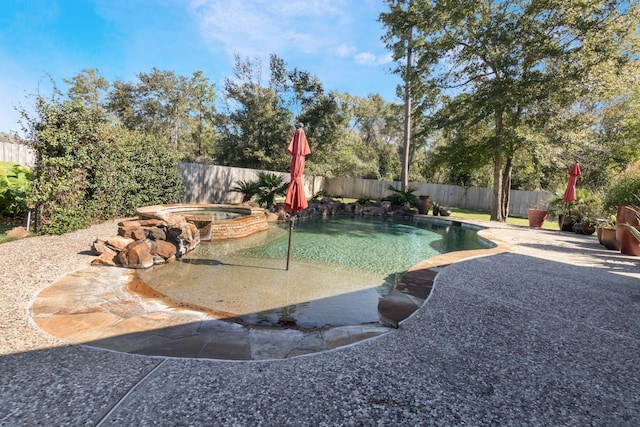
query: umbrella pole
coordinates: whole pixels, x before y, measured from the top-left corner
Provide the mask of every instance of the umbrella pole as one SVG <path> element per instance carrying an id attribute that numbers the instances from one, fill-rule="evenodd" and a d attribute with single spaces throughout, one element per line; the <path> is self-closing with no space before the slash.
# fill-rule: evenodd
<path id="1" fill-rule="evenodd" d="M 564 223 L 565 218 L 567 213 L 567 209 L 568 203 L 566 202 L 564 202 L 564 206 L 563 213 L 559 222 L 559 231 L 562 232 L 562 230 Z"/>
<path id="2" fill-rule="evenodd" d="M 291 216 L 289 220 L 289 226 L 288 247 L 287 252 L 286 271 L 290 270 L 289 269 L 290 256 L 291 248 L 291 243 L 292 235 L 293 223 L 295 219 L 295 216 Z"/>

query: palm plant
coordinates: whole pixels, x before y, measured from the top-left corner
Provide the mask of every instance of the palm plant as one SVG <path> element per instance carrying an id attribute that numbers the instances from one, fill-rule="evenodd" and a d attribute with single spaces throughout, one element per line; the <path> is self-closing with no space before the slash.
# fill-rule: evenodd
<path id="1" fill-rule="evenodd" d="M 233 192 L 238 192 L 243 194 L 243 198 L 242 201 L 243 203 L 247 202 L 253 198 L 258 193 L 259 189 L 259 182 L 253 182 L 249 181 L 239 180 L 234 187 L 229 190 Z"/>
<path id="2" fill-rule="evenodd" d="M 270 208 L 274 203 L 276 196 L 285 196 L 289 182 L 283 182 L 282 176 L 277 174 L 262 172 L 258 173 L 258 182 L 257 201 L 261 206 L 266 204 L 266 208 Z"/>
<path id="3" fill-rule="evenodd" d="M 394 193 L 386 198 L 386 199 L 396 206 L 411 207 L 415 207 L 417 203 L 417 197 L 414 193 L 417 189 L 413 187 L 408 187 L 406 190 L 396 189 L 393 185 L 389 184 L 387 189 Z"/>

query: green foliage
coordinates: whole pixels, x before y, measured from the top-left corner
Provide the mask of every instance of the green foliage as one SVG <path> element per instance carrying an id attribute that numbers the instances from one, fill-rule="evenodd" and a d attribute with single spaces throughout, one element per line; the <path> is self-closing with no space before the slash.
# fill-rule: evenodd
<path id="1" fill-rule="evenodd" d="M 270 208 L 274 203 L 276 196 L 282 196 L 286 195 L 289 182 L 283 182 L 283 179 L 281 175 L 270 173 L 260 172 L 258 175 L 258 186 L 257 201 L 261 206 L 266 204 L 266 208 Z"/>
<path id="2" fill-rule="evenodd" d="M 492 219 L 503 221 L 508 210 L 511 175 L 517 153 L 529 149 L 544 137 L 550 142 L 563 142 L 549 125 L 557 117 L 577 107 L 585 100 L 599 100 L 611 90 L 612 82 L 625 74 L 634 75 L 637 65 L 639 33 L 628 28 L 637 28 L 639 6 L 634 2 L 585 0 L 577 7 L 571 2 L 520 1 L 516 2 L 438 2 L 422 0 L 386 0 L 389 10 L 379 16 L 387 30 L 384 40 L 399 64 L 396 70 L 420 97 L 432 89 L 440 91 L 437 109 L 438 126 L 445 131 L 460 131 L 459 123 L 488 126 L 492 132 L 480 135 L 477 146 L 485 148 L 478 153 L 493 166 L 494 205 L 492 211 Z M 414 60 L 414 67 L 404 67 L 405 60 L 412 52 Z"/>
<path id="3" fill-rule="evenodd" d="M 293 134 L 292 115 L 277 92 L 280 83 L 273 83 L 271 87 L 265 87 L 260 80 L 261 67 L 259 62 L 249 60 L 243 61 L 236 56 L 235 79 L 225 79 L 225 98 L 228 102 L 226 114 L 218 123 L 219 139 L 215 156 L 221 164 L 240 167 L 281 171 L 287 170 L 290 160 L 285 149 Z M 274 62 L 271 72 L 276 73 L 279 69 Z M 282 81 L 279 76 L 272 76 L 272 80 Z M 229 103 L 233 101 L 233 109 Z"/>
<path id="4" fill-rule="evenodd" d="M 324 189 L 321 189 L 310 198 L 313 200 L 319 200 L 326 197 L 327 198 L 341 198 L 339 197 L 334 195 Z"/>
<path id="5" fill-rule="evenodd" d="M 602 198 L 599 194 L 584 188 L 576 188 L 576 200 L 571 202 L 563 202 L 563 194 L 558 194 L 551 198 L 548 203 L 547 211 L 550 216 L 557 216 L 561 214 L 565 214 L 565 223 L 574 222 L 579 222 L 595 224 L 597 219 L 603 217 L 603 202 Z"/>
<path id="6" fill-rule="evenodd" d="M 140 131 L 154 136 L 160 142 L 166 145 L 173 155 L 182 160 L 190 160 L 213 155 L 213 142 L 215 135 L 213 123 L 215 112 L 215 94 L 214 87 L 200 70 L 189 76 L 177 75 L 173 72 L 154 68 L 148 73 L 138 73 L 138 81 L 130 82 L 116 81 L 108 94 L 105 109 L 114 114 L 121 124 L 130 130 Z"/>
<path id="7" fill-rule="evenodd" d="M 26 213 L 27 209 L 27 204 L 26 200 L 31 188 L 31 171 L 27 168 L 19 164 L 10 162 L 0 162 L 0 215 L 12 217 L 20 216 Z"/>
<path id="8" fill-rule="evenodd" d="M 183 193 L 182 179 L 176 166 L 177 159 L 167 146 L 153 137 L 110 124 L 102 110 L 86 106 L 80 99 L 69 100 L 49 99 L 38 97 L 36 116 L 31 117 L 24 113 L 33 136 L 32 146 L 37 153 L 38 160 L 33 172 L 33 190 L 29 200 L 38 208 L 39 231 L 54 234 L 59 234 L 84 227 L 93 221 L 116 217 L 133 215 L 136 208 L 144 205 L 179 202 Z"/>
<path id="9" fill-rule="evenodd" d="M 238 192 L 243 194 L 243 198 L 242 203 L 246 202 L 252 199 L 259 191 L 260 183 L 257 181 L 253 182 L 249 181 L 239 180 L 234 187 L 229 190 L 233 192 Z"/>
<path id="10" fill-rule="evenodd" d="M 276 196 L 282 196 L 286 195 L 289 182 L 283 182 L 282 175 L 264 172 L 259 172 L 257 181 L 238 181 L 236 185 L 230 191 L 244 193 L 243 202 L 249 201 L 255 196 L 258 204 L 270 208 L 274 203 Z"/>
<path id="11" fill-rule="evenodd" d="M 640 172 L 632 171 L 622 175 L 611 184 L 606 190 L 603 205 L 607 211 L 614 211 L 618 205 L 640 205 Z"/>
<path id="12" fill-rule="evenodd" d="M 396 189 L 393 185 L 389 184 L 387 189 L 393 192 L 392 194 L 385 199 L 393 203 L 391 204 L 397 206 L 412 207 L 416 207 L 417 201 L 417 197 L 414 193 L 417 189 L 409 186 L 406 190 Z"/>

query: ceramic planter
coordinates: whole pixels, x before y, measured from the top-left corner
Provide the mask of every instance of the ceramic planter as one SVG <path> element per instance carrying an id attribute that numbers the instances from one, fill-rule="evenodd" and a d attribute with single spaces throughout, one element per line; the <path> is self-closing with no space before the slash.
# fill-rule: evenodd
<path id="1" fill-rule="evenodd" d="M 543 225 L 547 215 L 547 210 L 532 209 L 528 209 L 528 214 L 529 226 L 533 228 L 541 228 Z"/>
<path id="2" fill-rule="evenodd" d="M 631 206 L 625 205 L 619 205 L 618 207 L 616 221 L 616 237 L 619 247 L 621 253 L 627 255 L 640 256 L 640 243 L 631 233 L 626 223 L 637 228 L 639 225 L 638 219 L 636 213 Z"/>
<path id="3" fill-rule="evenodd" d="M 431 201 L 430 196 L 426 195 L 421 195 L 418 200 L 416 204 L 417 210 L 418 208 L 418 213 L 422 215 L 428 214 L 429 211 L 431 206 Z"/>
<path id="4" fill-rule="evenodd" d="M 610 250 L 614 250 L 619 251 L 619 246 L 616 237 L 616 227 L 600 227 L 600 237 L 601 243 L 606 249 Z"/>

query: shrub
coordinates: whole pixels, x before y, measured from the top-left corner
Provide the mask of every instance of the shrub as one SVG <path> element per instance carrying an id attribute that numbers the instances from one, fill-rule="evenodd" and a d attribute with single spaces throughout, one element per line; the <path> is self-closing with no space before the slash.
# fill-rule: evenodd
<path id="1" fill-rule="evenodd" d="M 396 206 L 411 207 L 415 207 L 417 203 L 417 196 L 413 194 L 417 188 L 409 187 L 404 191 L 396 188 L 389 184 L 387 189 L 394 193 L 385 199 L 389 201 Z"/>
<path id="2" fill-rule="evenodd" d="M 277 174 L 263 172 L 259 172 L 258 177 L 258 186 L 257 201 L 261 206 L 266 204 L 266 208 L 270 208 L 273 204 L 276 196 L 282 196 L 286 195 L 289 182 L 283 182 L 283 177 Z"/>
<path id="3" fill-rule="evenodd" d="M 630 172 L 622 175 L 611 184 L 606 191 L 604 198 L 603 205 L 606 210 L 610 212 L 615 211 L 618 205 L 636 205 L 640 204 L 639 200 L 640 194 L 640 173 L 636 172 Z"/>
<path id="4" fill-rule="evenodd" d="M 31 188 L 31 171 L 27 168 L 19 164 L 10 162 L 0 162 L 0 215 L 11 217 L 21 216 L 25 214 L 27 210 L 27 197 Z"/>
<path id="5" fill-rule="evenodd" d="M 236 182 L 236 186 L 233 187 L 229 190 L 233 192 L 238 192 L 243 194 L 242 203 L 247 202 L 253 198 L 254 196 L 258 194 L 259 188 L 259 182 L 255 181 L 255 182 L 240 180 Z"/>
<path id="6" fill-rule="evenodd" d="M 33 189 L 29 200 L 38 207 L 39 232 L 59 234 L 85 227 L 94 221 L 133 215 L 137 207 L 152 204 L 173 203 L 181 201 L 184 190 L 181 176 L 177 168 L 177 160 L 165 142 L 148 135 L 122 128 L 109 122 L 102 111 L 90 108 L 77 101 L 46 101 L 39 97 L 37 108 L 37 117 L 28 117 L 32 135 L 32 144 L 38 159 L 33 171 Z"/>
<path id="7" fill-rule="evenodd" d="M 564 213 L 565 216 L 564 223 L 577 222 L 586 222 L 595 224 L 596 219 L 602 216 L 602 199 L 600 195 L 583 188 L 578 188 L 576 191 L 576 200 L 571 202 L 563 202 L 563 195 L 557 195 L 549 200 L 547 210 L 549 215 L 557 216 Z"/>

